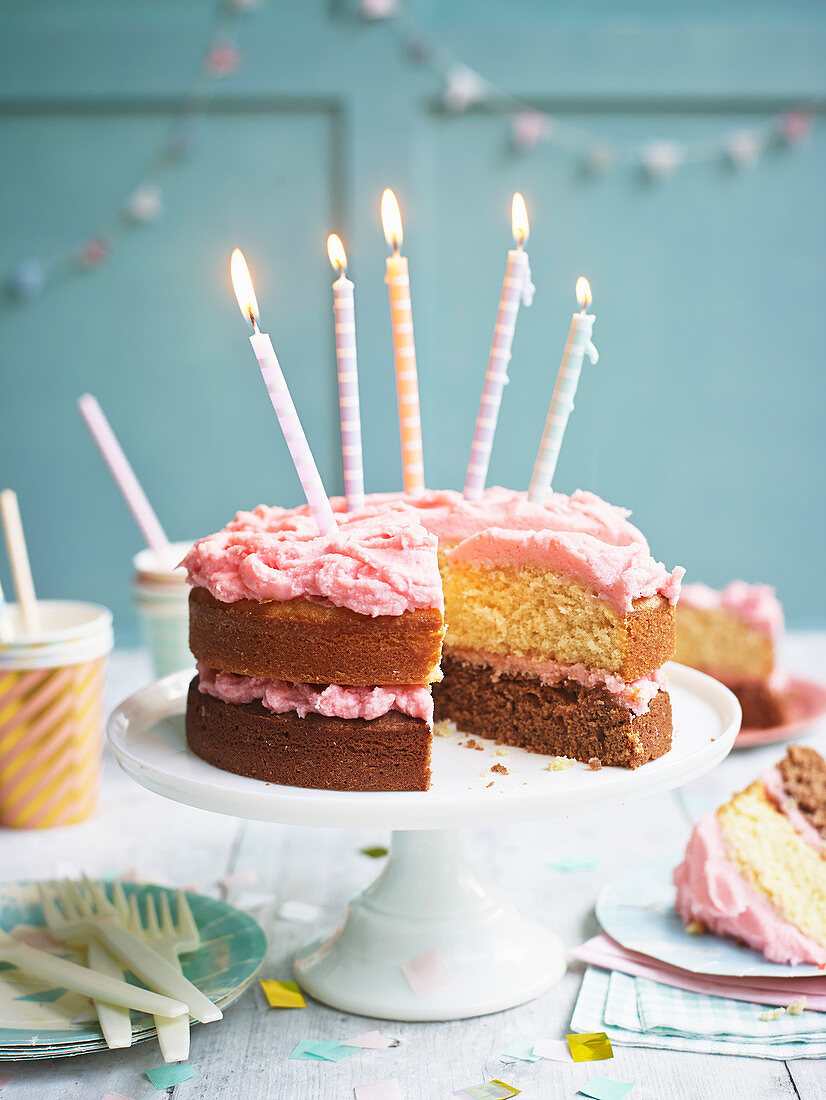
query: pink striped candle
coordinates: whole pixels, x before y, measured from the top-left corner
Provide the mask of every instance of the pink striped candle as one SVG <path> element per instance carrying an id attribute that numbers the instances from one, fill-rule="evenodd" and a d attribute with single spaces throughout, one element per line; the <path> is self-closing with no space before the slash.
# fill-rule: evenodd
<path id="1" fill-rule="evenodd" d="M 231 255 L 231 276 L 237 300 L 242 313 L 252 324 L 254 329 L 250 341 L 297 472 L 311 510 L 321 533 L 330 534 L 337 530 L 336 521 L 269 336 L 258 329 L 259 310 L 248 268 L 242 252 L 236 248 Z"/>
<path id="2" fill-rule="evenodd" d="M 160 562 L 165 562 L 169 541 L 153 509 L 96 398 L 88 393 L 78 399 L 79 410 L 147 544 L 156 554 Z"/>
<path id="3" fill-rule="evenodd" d="M 381 214 L 385 236 L 394 253 L 387 259 L 386 283 L 389 289 L 400 428 L 404 488 L 406 493 L 414 495 L 423 492 L 425 488 L 420 410 L 408 264 L 407 258 L 399 254 L 403 238 L 399 207 L 393 191 L 387 188 L 382 195 Z"/>
<path id="4" fill-rule="evenodd" d="M 534 292 L 527 253 L 523 249 L 529 234 L 529 225 L 523 197 L 518 192 L 513 195 L 512 210 L 512 229 L 517 248 L 509 251 L 507 264 L 480 406 L 477 418 L 463 495 L 468 500 L 478 500 L 484 490 L 488 471 L 493 440 L 497 424 L 503 389 L 508 380 L 507 372 L 520 302 L 530 307 Z"/>
<path id="5" fill-rule="evenodd" d="M 364 493 L 361 426 L 360 419 L 354 304 L 354 284 L 346 276 L 347 257 L 340 238 L 334 234 L 329 236 L 327 244 L 329 259 L 334 269 L 338 270 L 339 276 L 333 285 L 337 368 L 341 427 L 343 472 L 347 513 L 363 508 Z"/>

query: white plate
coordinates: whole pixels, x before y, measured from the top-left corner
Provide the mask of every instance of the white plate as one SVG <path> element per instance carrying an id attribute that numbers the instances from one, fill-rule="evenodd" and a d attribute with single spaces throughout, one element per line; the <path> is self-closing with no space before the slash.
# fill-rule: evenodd
<path id="1" fill-rule="evenodd" d="M 596 915 L 605 932 L 627 949 L 693 973 L 735 977 L 823 977 L 825 972 L 814 966 L 790 966 L 769 962 L 756 950 L 739 944 L 733 939 L 712 934 L 689 935 L 674 908 L 675 889 L 671 879 L 673 868 L 681 861 L 683 853 L 678 852 L 669 857 L 660 856 L 623 872 L 603 889 L 596 904 Z"/>
<path id="2" fill-rule="evenodd" d="M 397 829 L 431 829 L 550 818 L 619 803 L 665 791 L 698 777 L 722 760 L 730 751 L 740 724 L 740 707 L 732 693 L 717 681 L 686 666 L 667 665 L 675 729 L 673 747 L 666 755 L 633 771 L 611 767 L 595 772 L 582 763 L 563 771 L 549 772 L 548 757 L 512 748 L 506 757 L 494 757 L 492 741 L 481 752 L 461 746 L 458 737 L 434 738 L 431 789 L 426 792 L 335 792 L 276 785 L 219 770 L 188 750 L 185 739 L 184 714 L 188 684 L 195 670 L 178 672 L 136 693 L 118 707 L 109 720 L 109 741 L 114 754 L 123 769 L 140 784 L 164 796 L 197 807 L 248 819 L 321 826 L 375 826 Z M 506 764 L 508 776 L 489 772 L 492 763 Z"/>

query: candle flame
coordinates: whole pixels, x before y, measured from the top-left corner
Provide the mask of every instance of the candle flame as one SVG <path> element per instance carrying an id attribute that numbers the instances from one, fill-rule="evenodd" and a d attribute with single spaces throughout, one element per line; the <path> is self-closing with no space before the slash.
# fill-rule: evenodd
<path id="1" fill-rule="evenodd" d="M 327 240 L 327 250 L 329 259 L 332 266 L 341 273 L 346 272 L 347 260 L 345 249 L 339 236 L 335 234 L 331 234 Z"/>
<path id="2" fill-rule="evenodd" d="M 520 248 L 529 237 L 529 222 L 525 202 L 521 193 L 517 192 L 513 195 L 512 206 L 512 230 L 514 239 Z"/>
<path id="3" fill-rule="evenodd" d="M 387 243 L 395 251 L 399 250 L 403 241 L 402 223 L 398 203 L 394 192 L 389 188 L 384 190 L 381 202 L 381 216 L 384 233 Z"/>
<path id="4" fill-rule="evenodd" d="M 231 277 L 235 294 L 243 316 L 251 323 L 255 325 L 259 318 L 259 310 L 249 270 L 244 256 L 239 248 L 235 248 L 231 255 Z"/>
<path id="5" fill-rule="evenodd" d="M 583 313 L 586 312 L 593 299 L 590 283 L 585 277 L 579 277 L 576 284 L 576 297 Z"/>

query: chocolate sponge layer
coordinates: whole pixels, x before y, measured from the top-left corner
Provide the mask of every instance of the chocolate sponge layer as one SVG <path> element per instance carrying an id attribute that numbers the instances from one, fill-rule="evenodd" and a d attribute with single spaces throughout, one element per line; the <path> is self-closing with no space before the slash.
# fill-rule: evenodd
<path id="1" fill-rule="evenodd" d="M 672 732 L 671 705 L 667 692 L 661 691 L 654 697 L 646 714 L 635 716 L 601 688 L 587 688 L 571 680 L 552 686 L 524 673 L 499 673 L 483 666 L 459 660 L 445 653 L 443 657 L 444 680 L 433 688 L 436 719 L 451 719 L 461 731 L 540 753 L 564 756 L 586 762 L 597 760 L 602 764 L 633 768 L 661 756 L 671 748 Z"/>
<path id="2" fill-rule="evenodd" d="M 373 720 L 336 718 L 311 713 L 300 719 L 296 713 L 273 714 L 259 703 L 231 704 L 199 692 L 197 676 L 190 684 L 186 713 L 186 732 L 189 748 L 207 762 L 226 771 L 279 784 L 327 790 L 374 791 L 425 790 L 429 787 L 431 732 L 426 721 L 393 711 Z"/>

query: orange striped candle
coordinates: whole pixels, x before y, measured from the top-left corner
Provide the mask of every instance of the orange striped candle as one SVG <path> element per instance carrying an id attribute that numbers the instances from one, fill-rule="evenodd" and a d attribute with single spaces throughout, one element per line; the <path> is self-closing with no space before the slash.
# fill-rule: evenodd
<path id="1" fill-rule="evenodd" d="M 393 191 L 387 188 L 382 195 L 381 214 L 385 237 L 393 252 L 387 260 L 386 282 L 389 289 L 400 428 L 404 489 L 407 494 L 422 493 L 425 487 L 419 397 L 408 266 L 407 258 L 399 254 L 403 238 L 399 207 Z"/>

